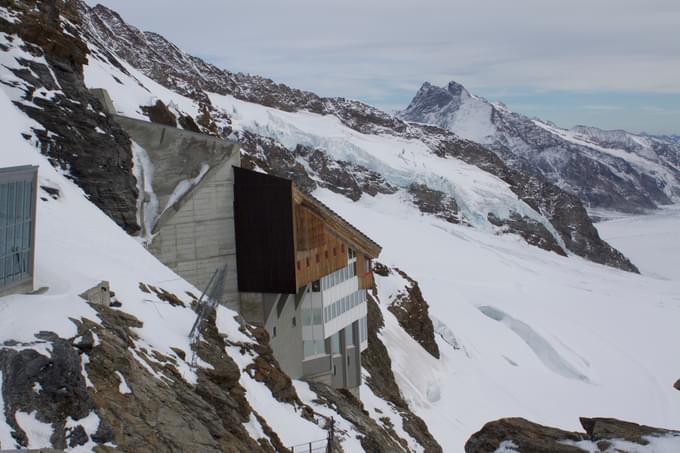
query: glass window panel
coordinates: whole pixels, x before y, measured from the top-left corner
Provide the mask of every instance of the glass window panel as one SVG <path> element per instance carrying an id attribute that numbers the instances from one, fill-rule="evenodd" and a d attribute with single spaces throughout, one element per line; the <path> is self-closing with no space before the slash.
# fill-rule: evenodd
<path id="1" fill-rule="evenodd" d="M 339 332 L 337 332 L 333 335 L 332 335 L 330 340 L 331 346 L 331 353 L 334 354 L 339 354 L 340 352 L 340 339 Z"/>
<path id="2" fill-rule="evenodd" d="M 24 201 L 25 183 L 23 182 L 16 182 L 16 200 L 15 223 L 23 220 L 24 211 L 24 207 L 25 199 Z"/>
<path id="3" fill-rule="evenodd" d="M 318 340 L 314 343 L 316 343 L 316 354 L 324 354 L 325 352 L 325 342 L 322 340 Z"/>
<path id="4" fill-rule="evenodd" d="M 12 223 L 12 219 L 14 219 L 15 214 L 16 192 L 16 183 L 8 183 L 7 206 L 7 211 L 6 222 L 8 225 Z"/>
<path id="5" fill-rule="evenodd" d="M 314 350 L 313 342 L 309 341 L 303 341 L 303 352 L 305 357 L 308 357 L 312 355 Z"/>
<path id="6" fill-rule="evenodd" d="M 7 223 L 7 219 L 8 215 L 7 216 L 8 205 L 7 207 L 8 202 L 7 198 L 8 194 L 8 184 L 0 184 L 0 227 L 4 227 Z"/>
<path id="7" fill-rule="evenodd" d="M 5 266 L 5 261 L 4 256 L 0 255 L 0 285 L 1 287 L 4 283 L 6 275 Z"/>
<path id="8" fill-rule="evenodd" d="M 344 343 L 348 346 L 352 346 L 354 343 L 353 332 L 352 325 L 345 327 L 345 336 L 346 342 Z"/>
<path id="9" fill-rule="evenodd" d="M 23 239 L 22 248 L 25 249 L 29 249 L 29 248 L 31 244 L 31 221 L 29 220 L 30 221 L 25 221 L 23 225 Z"/>
<path id="10" fill-rule="evenodd" d="M 4 259 L 5 263 L 5 267 L 7 283 L 11 283 L 13 280 L 13 262 L 12 257 L 11 255 L 7 255 Z"/>

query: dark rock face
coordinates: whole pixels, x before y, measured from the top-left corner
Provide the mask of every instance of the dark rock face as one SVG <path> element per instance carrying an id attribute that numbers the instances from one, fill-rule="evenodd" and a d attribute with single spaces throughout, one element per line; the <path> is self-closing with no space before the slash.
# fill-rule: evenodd
<path id="1" fill-rule="evenodd" d="M 379 307 L 375 299 L 369 295 L 368 302 L 368 348 L 361 354 L 362 365 L 369 374 L 366 383 L 376 395 L 392 404 L 399 412 L 404 422 L 403 427 L 406 432 L 418 441 L 426 453 L 435 453 L 442 452 L 442 448 L 432 436 L 429 431 L 425 422 L 411 411 L 406 402 L 402 397 L 391 367 L 391 360 L 386 348 L 378 336 L 379 331 L 384 327 L 384 321 Z"/>
<path id="2" fill-rule="evenodd" d="M 514 211 L 508 219 L 501 219 L 492 213 L 489 213 L 487 217 L 490 222 L 498 227 L 503 227 L 507 229 L 507 232 L 518 234 L 530 244 L 546 250 L 554 252 L 562 256 L 568 256 L 552 235 L 543 224 L 526 216 L 522 216 Z"/>
<path id="3" fill-rule="evenodd" d="M 625 256 L 601 239 L 583 205 L 577 197 L 546 181 L 541 177 L 514 170 L 505 165 L 501 159 L 491 151 L 473 142 L 459 140 L 449 133 L 436 127 L 419 125 L 411 127 L 426 131 L 425 140 L 441 158 L 448 156 L 458 158 L 469 164 L 474 165 L 496 176 L 507 183 L 515 194 L 526 203 L 549 220 L 560 235 L 568 250 L 591 261 L 628 271 L 639 273 L 637 269 Z"/>
<path id="4" fill-rule="evenodd" d="M 460 216 L 457 203 L 453 198 L 440 191 L 432 189 L 423 184 L 412 183 L 408 188 L 409 193 L 413 196 L 413 200 L 415 204 L 421 212 L 434 215 L 447 221 L 455 224 L 460 223 Z"/>
<path id="5" fill-rule="evenodd" d="M 225 345 L 214 325 L 214 317 L 209 317 L 202 341 L 196 352 L 200 359 L 210 363 L 213 369 L 198 369 L 198 385 L 192 386 L 182 379 L 177 368 L 176 359 L 145 349 L 137 349 L 135 345 L 136 336 L 132 328 L 142 325 L 140 321 L 124 312 L 102 307 L 94 307 L 99 313 L 101 324 L 82 319 L 78 328 L 81 338 L 94 333 L 100 341 L 88 354 L 87 373 L 96 390 L 90 393 L 101 419 L 110 427 L 101 434 L 124 451 L 154 452 L 159 451 L 177 452 L 198 450 L 209 452 L 274 452 L 270 445 L 266 448 L 249 437 L 243 426 L 250 416 L 252 410 L 239 383 L 240 373 L 239 367 L 225 352 Z M 124 395 L 119 392 L 120 380 L 113 372 L 118 370 L 133 393 Z M 268 441 L 275 445 L 281 443 L 273 432 Z M 146 363 L 146 368 L 130 353 L 134 349 L 138 357 Z M 150 368 L 156 375 L 149 373 Z"/>
<path id="6" fill-rule="evenodd" d="M 675 389 L 680 391 L 680 379 L 678 379 L 674 385 L 674 387 Z"/>
<path id="7" fill-rule="evenodd" d="M 616 446 L 615 450 L 611 450 L 613 440 L 623 440 L 638 446 L 649 445 L 649 437 L 677 437 L 679 449 L 680 447 L 680 432 L 665 430 L 607 418 L 581 418 L 580 421 L 586 433 L 569 432 L 536 424 L 521 418 L 507 418 L 487 423 L 480 431 L 472 435 L 465 445 L 465 453 L 487 453 L 492 452 L 502 446 L 514 451 L 525 453 L 581 453 L 585 450 L 569 444 L 573 442 L 588 441 L 592 442 L 593 448 L 602 453 L 614 451 L 621 453 L 630 453 L 639 451 L 636 446 L 630 450 Z"/>
<path id="8" fill-rule="evenodd" d="M 162 124 L 172 127 L 177 127 L 177 119 L 176 117 L 161 100 L 157 100 L 153 106 L 141 106 L 142 111 L 148 116 L 150 121 L 155 123 Z"/>
<path id="9" fill-rule="evenodd" d="M 129 137 L 117 125 L 103 114 L 101 104 L 87 90 L 83 81 L 82 68 L 87 56 L 87 47 L 79 37 L 79 31 L 70 24 L 80 24 L 80 19 L 72 4 L 58 1 L 42 2 L 26 0 L 21 2 L 10 2 L 8 6 L 19 11 L 21 19 L 16 25 L 0 19 L 0 32 L 21 37 L 27 44 L 27 51 L 36 56 L 43 57 L 47 64 L 25 60 L 20 62 L 24 69 L 15 70 L 15 75 L 24 82 L 16 88 L 23 90 L 23 101 L 16 104 L 45 129 L 32 131 L 39 140 L 41 150 L 55 166 L 61 167 L 88 195 L 89 199 L 132 235 L 139 230 L 136 215 L 137 186 L 132 171 L 132 156 Z M 52 97 L 45 96 L 46 90 L 58 90 Z M 60 15 L 71 22 L 62 22 Z"/>
<path id="10" fill-rule="evenodd" d="M 348 162 L 334 160 L 321 150 L 298 146 L 293 150 L 289 150 L 274 140 L 246 132 L 240 135 L 239 142 L 243 151 L 242 166 L 249 169 L 260 169 L 270 174 L 294 180 L 299 189 L 306 193 L 310 193 L 319 187 L 325 188 L 356 201 L 364 194 L 374 196 L 380 193 L 385 194 L 395 193 L 398 189 L 384 180 L 381 175 L 362 166 Z M 300 163 L 299 158 L 303 158 L 308 165 L 307 167 Z"/>
<path id="11" fill-rule="evenodd" d="M 433 325 L 429 315 L 429 306 L 423 296 L 418 283 L 407 274 L 399 269 L 395 268 L 394 271 L 407 281 L 408 285 L 405 290 L 398 293 L 393 300 L 389 302 L 388 309 L 397 319 L 402 328 L 413 338 L 429 353 L 434 357 L 440 359 L 440 352 L 437 344 L 435 340 L 435 335 Z"/>
<path id="12" fill-rule="evenodd" d="M 81 370 L 79 351 L 68 340 L 60 338 L 53 334 L 45 333 L 39 342 L 51 346 L 52 352 L 49 357 L 41 354 L 32 349 L 18 351 L 0 346 L 0 368 L 3 378 L 2 393 L 5 405 L 5 413 L 0 415 L 7 418 L 8 423 L 15 432 L 15 439 L 20 446 L 28 447 L 28 440 L 25 433 L 17 423 L 14 414 L 18 411 L 29 413 L 37 411 L 36 418 L 42 422 L 51 424 L 54 430 L 51 440 L 54 447 L 62 449 L 87 443 L 88 437 L 81 425 L 71 428 L 66 427 L 66 418 L 70 417 L 77 421 L 87 417 L 96 405 L 87 392 Z M 1 446 L 9 449 L 9 444 Z"/>

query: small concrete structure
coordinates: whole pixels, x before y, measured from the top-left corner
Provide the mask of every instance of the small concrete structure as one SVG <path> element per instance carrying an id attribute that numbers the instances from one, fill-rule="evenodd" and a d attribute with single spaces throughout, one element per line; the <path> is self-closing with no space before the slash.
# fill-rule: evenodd
<path id="1" fill-rule="evenodd" d="M 110 306 L 112 301 L 111 295 L 110 286 L 108 281 L 102 281 L 97 285 L 89 289 L 83 293 L 79 295 L 82 298 L 93 304 L 105 306 Z"/>
<path id="2" fill-rule="evenodd" d="M 142 149 L 137 149 L 137 153 L 144 154 L 139 160 L 153 168 L 147 168 L 138 175 L 140 188 L 145 191 L 140 211 L 142 235 L 149 239 L 147 247 L 161 261 L 199 289 L 205 288 L 215 270 L 226 263 L 227 269 L 223 303 L 238 311 L 238 297 L 233 205 L 233 166 L 240 166 L 240 153 L 238 145 L 218 138 L 172 127 L 116 115 L 112 115 L 116 121 Z"/>
<path id="3" fill-rule="evenodd" d="M 35 249 L 36 214 L 37 178 L 38 166 L 19 166 L 18 167 L 0 168 L 0 297 L 5 295 L 31 293 L 34 289 Z"/>

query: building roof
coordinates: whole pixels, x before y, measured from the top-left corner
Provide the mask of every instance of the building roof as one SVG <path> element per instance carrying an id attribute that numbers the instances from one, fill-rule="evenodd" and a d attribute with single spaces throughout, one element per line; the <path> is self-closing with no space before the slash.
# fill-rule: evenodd
<path id="1" fill-rule="evenodd" d="M 294 200 L 301 202 L 308 207 L 315 211 L 325 219 L 336 233 L 350 240 L 359 249 L 374 259 L 380 254 L 382 247 L 377 243 L 328 206 L 310 194 L 306 194 L 297 189 L 293 182 L 293 194 Z"/>

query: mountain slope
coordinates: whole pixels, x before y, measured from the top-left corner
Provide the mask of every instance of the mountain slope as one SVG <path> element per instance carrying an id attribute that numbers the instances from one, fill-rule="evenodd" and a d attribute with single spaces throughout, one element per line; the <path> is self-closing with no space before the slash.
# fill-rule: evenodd
<path id="1" fill-rule="evenodd" d="M 148 107 L 163 105 L 177 118 L 189 118 L 204 132 L 227 135 L 242 141 L 251 167 L 296 178 L 304 188 L 384 245 L 384 264 L 404 271 L 417 284 L 424 302 L 416 313 L 432 320 L 411 327 L 397 311 L 415 285 L 396 271 L 379 277 L 368 357 L 362 357 L 365 377 L 361 402 L 329 389 L 296 381 L 289 385 L 269 354 L 262 331 L 239 331 L 230 311 L 220 308 L 206 335 L 198 385 L 187 361 L 171 345 L 189 354 L 185 333 L 193 318 L 191 287 L 162 266 L 89 203 L 68 166 L 56 170 L 34 149 L 51 130 L 25 106 L 45 88 L 30 78 L 16 31 L 22 27 L 22 16 L 0 8 L 17 28 L 3 28 L 3 89 L 16 104 L 4 103 L 2 113 L 21 120 L 4 131 L 13 154 L 2 153 L 2 165 L 39 161 L 44 185 L 63 187 L 65 199 L 42 201 L 39 214 L 44 226 L 39 248 L 51 252 L 39 258 L 47 294 L 0 299 L 2 353 L 44 354 L 45 341 L 35 337 L 37 330 L 55 330 L 86 363 L 74 373 L 79 391 L 102 396 L 92 403 L 96 415 L 112 424 L 114 438 L 97 436 L 97 426 L 83 414 L 67 411 L 52 419 L 37 409 L 45 400 L 34 400 L 35 379 L 18 388 L 27 401 L 17 403 L 4 371 L 15 366 L 3 366 L 1 435 L 18 432 L 14 424 L 26 425 L 27 443 L 62 445 L 39 436 L 47 421 L 70 442 L 81 424 L 87 444 L 111 442 L 123 450 L 154 443 L 150 428 L 160 430 L 163 448 L 178 451 L 195 435 L 208 450 L 220 448 L 238 434 L 245 451 L 267 451 L 289 445 L 324 437 L 325 416 L 336 418 L 340 444 L 346 452 L 462 451 L 467 438 L 490 419 L 517 415 L 573 431 L 579 416 L 606 415 L 671 428 L 680 424 L 679 393 L 672 387 L 680 375 L 680 366 L 672 360 L 680 340 L 678 283 L 601 266 L 575 256 L 566 257 L 526 244 L 540 241 L 545 231 L 562 250 L 584 246 L 584 255 L 624 267 L 624 260 L 600 240 L 578 199 L 541 179 L 509 168 L 491 151 L 437 127 L 410 125 L 354 101 L 321 98 L 318 107 L 302 107 L 311 94 L 287 97 L 290 89 L 264 81 L 255 88 L 235 87 L 233 93 L 202 90 L 183 75 L 191 66 L 170 64 L 177 50 L 161 39 L 146 39 L 124 49 L 114 41 L 142 33 L 127 25 L 108 36 L 95 21 L 90 10 L 80 4 L 81 18 L 68 29 L 88 46 L 87 63 L 82 66 L 83 86 L 108 88 L 117 109 L 132 117 L 147 118 Z M 77 299 L 77 294 L 102 279 L 109 279 L 123 307 L 100 313 Z M 170 77 L 144 72 L 111 49 L 152 57 Z M 153 403 L 164 398 L 187 418 L 162 418 L 166 408 Z M 145 293 L 140 282 L 174 293 L 184 306 L 162 292 Z M 78 107 L 105 118 L 97 99 Z M 97 205 L 121 226 L 124 222 L 106 202 Z M 132 143 L 125 156 L 137 165 L 141 151 Z M 20 324 L 29 311 L 45 314 L 30 324 Z M 66 125 L 71 110 L 56 109 L 54 116 Z M 111 135 L 116 131 L 102 122 L 90 127 Z M 91 352 L 88 346 L 79 336 L 94 333 Z M 89 162 L 74 159 L 71 164 L 87 171 Z M 61 296 L 65 298 L 50 311 L 43 307 Z M 83 135 L 78 143 L 90 147 L 90 135 Z M 115 425 L 116 416 L 127 416 L 125 424 Z M 509 224 L 495 225 L 488 213 Z M 85 325 L 80 333 L 69 316 Z M 146 201 L 130 193 L 134 205 Z M 254 84 L 258 77 L 238 76 Z M 53 63 L 40 61 L 48 73 Z M 86 375 L 98 391 L 87 387 Z"/>
<path id="2" fill-rule="evenodd" d="M 462 137 L 487 146 L 496 151 L 510 167 L 544 177 L 561 188 L 578 196 L 588 207 L 633 212 L 637 212 L 680 201 L 680 145 L 670 137 L 656 137 L 632 134 L 624 131 L 605 131 L 597 128 L 580 126 L 567 130 L 559 128 L 553 124 L 516 113 L 499 103 L 493 103 L 469 93 L 462 85 L 452 81 L 445 87 L 438 87 L 425 82 L 406 109 L 396 115 L 407 121 L 431 124 L 447 129 Z"/>
<path id="3" fill-rule="evenodd" d="M 280 175 L 293 177 L 304 187 L 311 189 L 318 185 L 333 188 L 355 199 L 363 192 L 370 194 L 403 191 L 426 212 L 494 231 L 518 234 L 530 243 L 564 254 L 567 250 L 597 262 L 633 271 L 635 267 L 623 256 L 600 239 L 585 211 L 577 200 L 541 179 L 509 169 L 491 152 L 441 129 L 411 125 L 365 104 L 340 98 L 323 98 L 255 76 L 232 73 L 207 64 L 187 54 L 156 34 L 140 31 L 124 22 L 118 14 L 102 6 L 91 8 L 80 5 L 91 54 L 85 70 L 86 81 L 91 88 L 102 87 L 110 91 L 119 110 L 127 115 L 146 118 L 141 106 L 154 104 L 157 96 L 173 108 L 178 117 L 192 117 L 204 132 L 232 136 L 252 158 L 252 165 Z M 468 172 L 467 180 L 451 177 L 451 166 L 459 166 L 457 173 Z M 328 171 L 328 164 L 347 171 L 337 179 L 337 172 Z M 436 208 L 422 197 L 438 199 Z M 161 86 L 148 92 L 150 82 Z M 116 73 L 114 80 L 109 75 L 111 65 Z M 354 186 L 349 195 L 343 186 Z M 430 164 L 417 163 L 425 158 Z M 460 167 L 461 161 L 472 166 Z"/>

